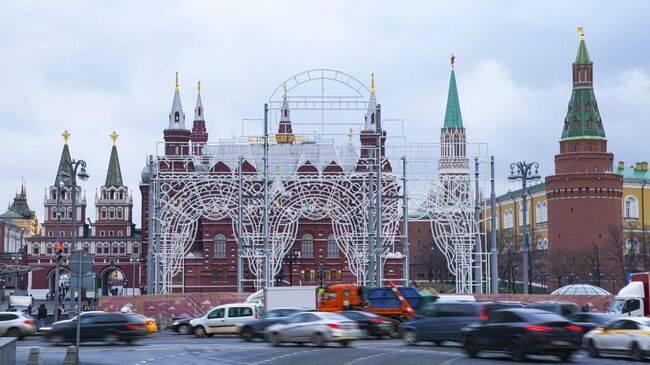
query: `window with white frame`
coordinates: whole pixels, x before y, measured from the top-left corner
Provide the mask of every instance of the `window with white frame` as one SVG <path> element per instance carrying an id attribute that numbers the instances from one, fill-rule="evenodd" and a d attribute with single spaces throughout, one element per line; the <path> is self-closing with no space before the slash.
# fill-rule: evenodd
<path id="1" fill-rule="evenodd" d="M 636 197 L 632 196 L 629 196 L 625 198 L 625 209 L 624 211 L 626 220 L 627 219 L 634 219 L 638 218 L 638 208 L 637 201 Z"/>
<path id="2" fill-rule="evenodd" d="M 538 202 L 536 205 L 535 214 L 536 212 L 536 223 L 538 223 L 542 222 L 542 204 Z"/>
<path id="3" fill-rule="evenodd" d="M 543 202 L 542 205 L 542 222 L 547 222 L 548 220 L 548 207 L 547 202 Z"/>
<path id="4" fill-rule="evenodd" d="M 327 257 L 330 258 L 335 258 L 339 257 L 339 250 L 337 242 L 334 234 L 330 234 L 328 237 L 327 246 Z"/>
<path id="5" fill-rule="evenodd" d="M 301 243 L 301 256 L 310 258 L 313 257 L 314 247 L 314 245 L 313 236 L 309 234 L 305 234 L 302 236 Z"/>
<path id="6" fill-rule="evenodd" d="M 214 252 L 213 254 L 215 258 L 225 258 L 226 256 L 226 236 L 220 233 L 214 236 Z"/>

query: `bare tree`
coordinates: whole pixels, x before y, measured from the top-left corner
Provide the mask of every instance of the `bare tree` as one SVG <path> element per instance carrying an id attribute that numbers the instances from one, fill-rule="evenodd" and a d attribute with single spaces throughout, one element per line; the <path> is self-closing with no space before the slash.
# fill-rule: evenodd
<path id="1" fill-rule="evenodd" d="M 572 262 L 574 261 L 575 255 L 572 251 L 562 247 L 555 247 L 548 250 L 545 260 L 544 259 L 546 269 L 550 276 L 556 280 L 559 287 L 563 286 L 564 281 L 571 272 L 572 266 Z"/>
<path id="2" fill-rule="evenodd" d="M 632 234 L 630 238 L 626 239 L 626 235 L 622 227 L 610 226 L 608 231 L 609 235 L 609 241 L 606 253 L 606 258 L 611 261 L 615 262 L 621 274 L 621 278 L 625 278 L 628 271 L 636 269 L 641 262 L 640 246 L 638 241 Z"/>

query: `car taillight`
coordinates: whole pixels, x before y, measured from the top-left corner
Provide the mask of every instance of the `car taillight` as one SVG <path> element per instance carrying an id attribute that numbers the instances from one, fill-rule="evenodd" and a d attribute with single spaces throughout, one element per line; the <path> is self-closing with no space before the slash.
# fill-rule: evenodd
<path id="1" fill-rule="evenodd" d="M 566 329 L 573 331 L 582 332 L 582 328 L 578 326 L 572 325 L 568 325 L 570 326 L 565 326 Z"/>
<path id="2" fill-rule="evenodd" d="M 488 320 L 489 318 L 488 312 L 486 307 L 481 307 L 480 310 L 480 314 L 479 316 L 480 320 Z"/>
<path id="3" fill-rule="evenodd" d="M 371 318 L 370 317 L 369 322 L 378 323 L 384 323 L 385 321 L 384 319 L 380 318 Z"/>
<path id="4" fill-rule="evenodd" d="M 23 323 L 29 325 L 35 324 L 34 323 L 34 321 L 32 320 L 24 320 Z"/>
<path id="5" fill-rule="evenodd" d="M 143 326 L 138 324 L 128 324 L 125 326 L 126 330 L 138 330 L 142 328 L 143 328 Z"/>
<path id="6" fill-rule="evenodd" d="M 326 325 L 330 328 L 335 329 L 339 329 L 341 326 L 339 324 L 333 323 L 329 323 Z"/>
<path id="7" fill-rule="evenodd" d="M 552 331 L 553 329 L 553 328 L 548 326 L 534 325 L 528 325 L 524 327 L 529 331 L 538 332 L 543 332 Z"/>

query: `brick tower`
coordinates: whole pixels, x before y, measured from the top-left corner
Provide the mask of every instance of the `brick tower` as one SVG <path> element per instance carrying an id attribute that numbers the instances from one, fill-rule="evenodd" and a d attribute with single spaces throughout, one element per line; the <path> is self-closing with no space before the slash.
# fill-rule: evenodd
<path id="1" fill-rule="evenodd" d="M 577 56 L 572 67 L 573 89 L 564 123 L 560 144 L 560 153 L 555 156 L 555 174 L 546 178 L 546 192 L 548 200 L 548 219 L 549 247 L 560 247 L 578 251 L 592 248 L 593 243 L 602 248 L 610 239 L 611 229 L 620 229 L 622 224 L 622 205 L 623 180 L 621 175 L 613 173 L 613 154 L 608 152 L 606 136 L 593 89 L 593 64 L 590 60 L 581 26 L 579 27 L 580 41 Z"/>

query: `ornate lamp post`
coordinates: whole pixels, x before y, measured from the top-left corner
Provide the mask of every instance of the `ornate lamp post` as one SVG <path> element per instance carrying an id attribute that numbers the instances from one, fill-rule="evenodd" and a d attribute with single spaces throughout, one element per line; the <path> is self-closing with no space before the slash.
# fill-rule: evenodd
<path id="1" fill-rule="evenodd" d="M 524 294 L 529 294 L 529 271 L 528 252 L 530 239 L 527 226 L 527 203 L 526 199 L 527 191 L 527 181 L 536 181 L 540 179 L 538 172 L 539 166 L 537 162 L 528 162 L 523 161 L 510 164 L 511 173 L 508 179 L 512 181 L 522 181 L 522 189 L 521 193 L 522 205 L 522 233 L 524 240 L 521 248 L 523 265 L 522 269 L 523 273 L 523 290 Z"/>
<path id="2" fill-rule="evenodd" d="M 317 269 L 317 273 L 319 278 L 320 284 L 319 286 L 322 290 L 323 286 L 323 281 L 325 269 L 324 264 L 321 262 L 320 262 Z"/>
<path id="3" fill-rule="evenodd" d="M 294 248 L 295 249 L 292 249 L 287 257 L 289 261 L 289 285 L 292 286 L 293 284 L 292 278 L 293 268 L 292 268 L 294 260 L 297 260 L 300 256 L 300 252 L 299 250 Z"/>
<path id="4" fill-rule="evenodd" d="M 134 254 L 130 257 L 130 261 L 132 264 L 132 303 L 134 308 L 135 306 L 135 294 L 136 274 L 135 269 L 136 265 L 136 261 L 138 264 L 141 260 Z"/>

